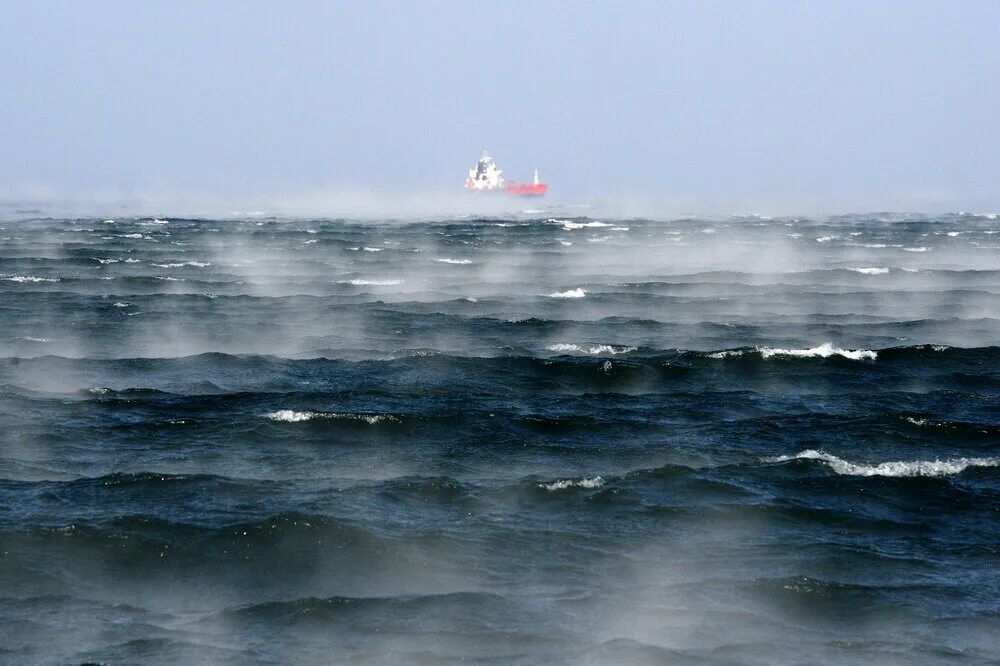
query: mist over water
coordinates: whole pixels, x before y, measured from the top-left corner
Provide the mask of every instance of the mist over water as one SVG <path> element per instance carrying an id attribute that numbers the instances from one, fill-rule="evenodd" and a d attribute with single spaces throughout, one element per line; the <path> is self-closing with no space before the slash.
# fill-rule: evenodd
<path id="1" fill-rule="evenodd" d="M 1000 648 L 1000 578 L 996 576 L 1000 467 L 1000 218 L 987 214 L 645 219 L 528 214 L 427 219 L 145 218 L 7 219 L 0 227 L 0 660 L 15 663 L 326 663 L 352 660 L 375 663 L 951 662 L 991 660 Z"/>

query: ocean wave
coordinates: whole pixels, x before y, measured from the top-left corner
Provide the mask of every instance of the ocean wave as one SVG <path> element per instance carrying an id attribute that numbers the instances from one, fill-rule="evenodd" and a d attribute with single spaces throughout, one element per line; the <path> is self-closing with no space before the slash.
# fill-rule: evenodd
<path id="1" fill-rule="evenodd" d="M 438 258 L 435 261 L 442 263 L 461 265 L 467 265 L 473 263 L 467 259 Z"/>
<path id="2" fill-rule="evenodd" d="M 621 346 L 617 347 L 605 344 L 592 345 L 588 346 L 569 343 L 558 343 L 547 346 L 546 349 L 550 351 L 567 353 L 572 352 L 592 355 L 609 354 L 614 355 L 628 353 L 636 350 L 636 347 Z"/>
<path id="3" fill-rule="evenodd" d="M 764 459 L 768 462 L 786 462 L 796 460 L 812 460 L 822 462 L 838 474 L 851 476 L 918 477 L 938 477 L 955 475 L 974 467 L 993 467 L 1000 466 L 1000 457 L 970 458 L 959 458 L 944 460 L 900 461 L 892 461 L 875 464 L 866 464 L 852 463 L 837 456 L 817 450 L 810 449 L 791 456 L 780 456 Z"/>
<path id="4" fill-rule="evenodd" d="M 162 263 L 155 263 L 149 264 L 152 266 L 166 268 L 174 268 L 188 266 L 201 268 L 211 266 L 211 262 L 189 261 L 182 262 Z"/>
<path id="5" fill-rule="evenodd" d="M 384 422 L 399 422 L 399 418 L 393 415 L 381 414 L 368 414 L 336 413 L 305 411 L 297 411 L 285 409 L 267 413 L 262 416 L 272 421 L 293 423 L 310 421 L 320 419 L 358 421 L 373 425 Z"/>
<path id="6" fill-rule="evenodd" d="M 868 275 L 879 275 L 888 274 L 891 270 L 887 267 L 853 267 L 846 270 Z"/>
<path id="7" fill-rule="evenodd" d="M 597 221 L 585 222 L 574 222 L 570 220 L 553 219 L 546 220 L 550 223 L 563 225 L 561 226 L 566 230 L 574 230 L 588 228 L 603 228 L 613 226 L 607 223 Z"/>
<path id="8" fill-rule="evenodd" d="M 352 280 L 340 281 L 340 284 L 348 284 L 356 286 L 389 286 L 402 284 L 405 281 L 401 279 L 350 279 Z"/>
<path id="9" fill-rule="evenodd" d="M 541 483 L 537 485 L 541 488 L 550 491 L 557 491 L 575 487 L 586 489 L 593 489 L 598 488 L 604 485 L 604 481 L 601 475 L 589 478 L 560 480 L 548 483 Z"/>
<path id="10" fill-rule="evenodd" d="M 919 246 L 917 247 L 907 247 L 903 248 L 903 251 L 910 252 L 927 252 L 932 250 L 932 248 L 925 246 Z"/>
<path id="11" fill-rule="evenodd" d="M 724 350 L 708 354 L 708 358 L 721 359 L 738 357 L 748 354 L 758 354 L 765 359 L 775 356 L 783 356 L 801 358 L 828 358 L 832 356 L 840 356 L 852 360 L 876 360 L 878 356 L 878 351 L 861 349 L 857 350 L 848 350 L 833 346 L 832 343 L 825 343 L 817 347 L 806 349 L 787 349 L 767 347 L 757 347 L 753 349 L 746 349 Z"/>
<path id="12" fill-rule="evenodd" d="M 586 291 L 581 288 L 576 288 L 561 292 L 556 292 L 549 294 L 549 298 L 582 298 L 586 296 Z"/>
<path id="13" fill-rule="evenodd" d="M 8 281 L 18 283 L 52 283 L 59 282 L 60 278 L 49 278 L 34 276 L 11 275 L 9 276 L 0 277 L 0 280 Z"/>

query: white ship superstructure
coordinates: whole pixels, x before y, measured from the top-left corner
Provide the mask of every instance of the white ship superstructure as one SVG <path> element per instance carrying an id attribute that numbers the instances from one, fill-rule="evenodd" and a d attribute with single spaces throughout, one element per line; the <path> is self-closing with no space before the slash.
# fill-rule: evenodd
<path id="1" fill-rule="evenodd" d="M 475 167 L 469 170 L 469 174 L 465 184 L 466 190 L 481 191 L 502 191 L 504 188 L 503 172 L 496 165 L 492 157 L 484 150 L 481 156 Z"/>

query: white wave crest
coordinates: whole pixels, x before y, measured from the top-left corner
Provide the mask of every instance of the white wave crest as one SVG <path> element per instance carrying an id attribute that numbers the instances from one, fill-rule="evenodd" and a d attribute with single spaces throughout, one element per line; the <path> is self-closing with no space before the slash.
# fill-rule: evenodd
<path id="1" fill-rule="evenodd" d="M 462 265 L 467 265 L 472 263 L 471 260 L 465 259 L 439 258 L 434 261 L 442 263 Z"/>
<path id="2" fill-rule="evenodd" d="M 931 251 L 932 248 L 924 246 L 920 246 L 918 247 L 909 247 L 903 248 L 904 251 L 909 252 L 926 252 Z"/>
<path id="3" fill-rule="evenodd" d="M 817 357 L 822 358 L 838 355 L 851 360 L 876 360 L 878 352 L 871 350 L 847 350 L 835 347 L 830 343 L 826 343 L 817 347 L 806 349 L 788 349 L 765 347 L 757 347 L 752 350 L 743 349 L 733 350 L 724 350 L 708 354 L 708 358 L 722 359 L 742 356 L 747 353 L 759 353 L 764 360 L 776 356 L 785 356 L 803 358 Z"/>
<path id="4" fill-rule="evenodd" d="M 130 307 L 131 304 L 126 302 L 116 302 L 112 305 L 114 305 L 114 307 L 123 308 Z"/>
<path id="5" fill-rule="evenodd" d="M 562 225 L 565 230 L 574 230 L 586 228 L 601 228 L 613 226 L 607 223 L 597 221 L 585 222 L 574 222 L 570 220 L 552 219 L 546 220 L 550 223 Z"/>
<path id="6" fill-rule="evenodd" d="M 151 266 L 166 268 L 174 268 L 188 266 L 197 267 L 201 268 L 211 266 L 211 263 L 207 262 L 191 261 L 184 261 L 186 262 L 158 263 L 152 263 Z"/>
<path id="7" fill-rule="evenodd" d="M 363 247 L 363 251 L 368 252 L 380 252 L 384 251 L 384 248 L 378 247 L 369 247 L 365 246 L 367 247 Z"/>
<path id="8" fill-rule="evenodd" d="M 888 274 L 890 270 L 888 267 L 857 267 L 853 268 L 848 268 L 847 270 L 868 275 L 879 275 Z"/>
<path id="9" fill-rule="evenodd" d="M 307 411 L 297 411 L 284 409 L 264 414 L 265 418 L 273 421 L 293 423 L 302 422 L 318 419 L 362 421 L 371 425 L 383 422 L 398 422 L 398 418 L 392 415 L 374 414 L 331 413 Z"/>
<path id="10" fill-rule="evenodd" d="M 341 281 L 340 284 L 349 284 L 357 286 L 364 286 L 368 285 L 375 286 L 389 286 L 402 284 L 405 281 L 401 279 L 353 279 L 345 281 Z"/>
<path id="11" fill-rule="evenodd" d="M 580 288 L 573 289 L 561 292 L 556 292 L 549 294 L 549 297 L 554 298 L 582 298 L 586 296 L 586 291 Z"/>
<path id="12" fill-rule="evenodd" d="M 545 347 L 550 351 L 567 353 L 572 352 L 592 355 L 609 354 L 614 355 L 628 353 L 636 350 L 635 347 L 622 346 L 618 347 L 606 344 L 602 344 L 586 346 L 570 343 L 558 343 Z"/>
<path id="13" fill-rule="evenodd" d="M 569 480 L 561 480 L 549 483 L 543 483 L 537 485 L 541 488 L 550 491 L 557 491 L 575 487 L 587 489 L 593 489 L 603 486 L 604 480 L 599 475 L 591 478 L 585 478 L 577 480 L 567 479 Z"/>
<path id="14" fill-rule="evenodd" d="M 52 283 L 59 282 L 59 278 L 48 278 L 33 276 L 11 275 L 13 276 L 5 276 L 0 279 L 18 283 Z"/>
<path id="15" fill-rule="evenodd" d="M 764 359 L 774 356 L 813 357 L 827 358 L 836 355 L 853 360 L 875 360 L 878 352 L 870 350 L 847 350 L 835 347 L 830 343 L 826 343 L 817 347 L 808 349 L 786 349 L 763 347 L 758 347 L 757 350 Z"/>
<path id="16" fill-rule="evenodd" d="M 810 449 L 791 456 L 777 456 L 766 460 L 770 462 L 782 462 L 799 459 L 804 460 L 815 460 L 826 463 L 836 474 L 857 476 L 916 477 L 938 477 L 958 474 L 971 467 L 993 467 L 1000 466 L 1000 457 L 980 458 L 958 458 L 945 460 L 901 461 L 891 461 L 871 465 L 852 463 L 834 455 Z"/>
<path id="17" fill-rule="evenodd" d="M 708 358 L 718 359 L 733 358 L 743 356 L 746 350 L 724 350 L 708 354 Z"/>

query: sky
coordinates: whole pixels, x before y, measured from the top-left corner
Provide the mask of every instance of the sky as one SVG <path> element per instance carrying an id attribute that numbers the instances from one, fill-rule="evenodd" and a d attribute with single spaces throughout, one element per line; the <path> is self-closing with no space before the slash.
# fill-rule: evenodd
<path id="1" fill-rule="evenodd" d="M 551 186 L 549 199 L 565 202 L 616 200 L 735 211 L 1000 210 L 1000 2 L 854 1 L 823 2 L 709 1 L 554 2 L 308 1 L 31 2 L 0 0 L 0 201 L 58 198 L 108 202 L 156 196 L 161 203 L 222 199 L 232 202 L 286 201 L 337 193 L 362 193 L 370 197 L 452 195 L 483 148 L 491 151 L 508 178 L 527 180 L 536 166 Z"/>

